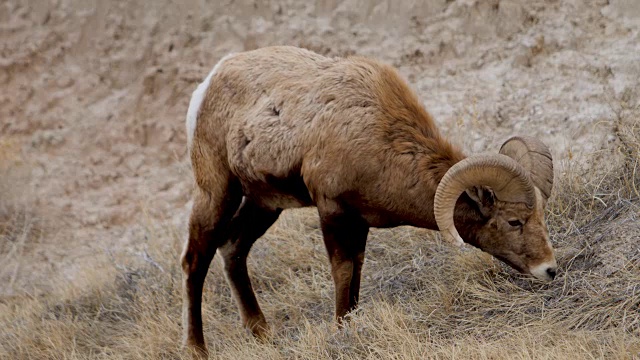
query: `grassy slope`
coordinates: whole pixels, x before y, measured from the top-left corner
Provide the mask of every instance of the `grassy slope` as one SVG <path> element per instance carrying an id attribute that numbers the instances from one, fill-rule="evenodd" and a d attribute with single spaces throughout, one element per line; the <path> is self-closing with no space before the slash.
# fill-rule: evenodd
<path id="1" fill-rule="evenodd" d="M 622 110 L 616 142 L 589 161 L 590 171 L 570 167 L 559 179 L 548 210 L 549 227 L 557 250 L 561 271 L 558 280 L 546 285 L 521 277 L 483 253 L 466 248 L 461 251 L 440 243 L 432 232 L 405 227 L 392 230 L 373 230 L 368 244 L 360 310 L 355 313 L 349 326 L 339 331 L 332 321 L 332 284 L 316 218 L 312 209 L 288 211 L 255 247 L 250 258 L 250 267 L 263 309 L 275 333 L 270 344 L 259 344 L 240 328 L 238 314 L 220 270 L 219 259 L 214 261 L 206 286 L 204 314 L 207 340 L 214 358 L 232 359 L 331 358 L 345 359 L 380 358 L 400 359 L 423 358 L 523 359 L 560 358 L 579 359 L 592 358 L 626 359 L 640 356 L 640 251 L 638 244 L 640 130 L 638 122 L 626 121 Z M 113 255 L 110 267 L 81 274 L 84 280 L 73 286 L 59 284 L 55 293 L 37 297 L 19 296 L 0 300 L 0 359 L 71 359 L 94 358 L 136 359 L 185 357 L 180 350 L 181 272 L 177 261 L 181 245 L 177 229 L 150 222 L 146 236 L 151 239 L 147 253 Z M 0 270 L 5 273 L 16 248 L 27 246 L 39 233 L 26 223 L 38 223 L 4 207 L 1 228 L 2 260 Z M 609 155 L 615 152 L 623 154 L 623 161 L 611 163 Z"/>

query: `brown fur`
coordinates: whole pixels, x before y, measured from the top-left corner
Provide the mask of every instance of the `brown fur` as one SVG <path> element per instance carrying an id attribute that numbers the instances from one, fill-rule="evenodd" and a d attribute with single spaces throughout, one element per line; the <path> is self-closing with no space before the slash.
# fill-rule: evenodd
<path id="1" fill-rule="evenodd" d="M 268 326 L 255 298 L 246 269 L 246 257 L 252 245 L 276 220 L 281 209 L 317 205 L 335 284 L 336 316 L 339 320 L 357 304 L 367 234 L 370 227 L 391 227 L 404 224 L 437 230 L 433 212 L 434 195 L 439 182 L 449 168 L 464 158 L 461 151 L 442 138 L 433 120 L 415 95 L 392 67 L 364 58 L 331 59 L 302 49 L 290 47 L 271 47 L 238 54 L 226 60 L 213 77 L 199 112 L 190 154 L 197 187 L 190 221 L 189 236 L 182 259 L 185 274 L 184 307 L 185 342 L 205 352 L 200 313 L 202 286 L 212 256 L 218 248 L 225 262 L 225 272 L 237 302 L 244 325 L 258 336 L 266 334 Z M 502 231 L 504 213 L 516 214 L 525 220 L 538 212 L 516 205 L 494 202 L 486 215 L 468 195 L 462 195 L 456 209 L 455 220 L 463 239 L 496 255 L 505 244 L 499 237 L 490 237 Z M 529 251 L 536 260 L 546 259 L 548 254 L 537 248 Z"/>

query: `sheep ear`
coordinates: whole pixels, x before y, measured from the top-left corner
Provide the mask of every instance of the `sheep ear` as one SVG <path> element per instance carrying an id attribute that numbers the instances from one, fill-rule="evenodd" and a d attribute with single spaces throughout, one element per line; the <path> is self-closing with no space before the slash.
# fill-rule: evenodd
<path id="1" fill-rule="evenodd" d="M 488 187 L 484 186 L 475 186 L 466 190 L 466 194 L 475 202 L 480 212 L 483 216 L 488 216 L 490 215 L 495 204 L 495 195 L 492 189 Z"/>

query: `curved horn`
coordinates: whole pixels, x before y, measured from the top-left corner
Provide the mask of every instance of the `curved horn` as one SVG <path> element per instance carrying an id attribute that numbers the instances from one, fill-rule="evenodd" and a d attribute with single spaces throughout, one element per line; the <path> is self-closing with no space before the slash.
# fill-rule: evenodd
<path id="1" fill-rule="evenodd" d="M 500 149 L 499 153 L 509 156 L 516 161 L 529 172 L 531 180 L 537 188 L 539 188 L 546 201 L 550 197 L 553 186 L 554 176 L 552 155 L 548 146 L 536 138 L 528 136 L 515 136 L 504 142 Z"/>
<path id="2" fill-rule="evenodd" d="M 454 224 L 454 210 L 458 197 L 467 189 L 474 186 L 488 186 L 493 190 L 496 198 L 501 201 L 510 202 L 522 202 L 532 208 L 535 204 L 535 190 L 526 170 L 512 158 L 501 154 L 491 154 L 489 155 L 480 155 L 467 158 L 457 163 L 449 169 L 440 182 L 437 188 L 434 203 L 434 211 L 435 219 L 440 230 L 447 236 L 451 236 L 451 240 L 460 246 L 463 242 Z"/>

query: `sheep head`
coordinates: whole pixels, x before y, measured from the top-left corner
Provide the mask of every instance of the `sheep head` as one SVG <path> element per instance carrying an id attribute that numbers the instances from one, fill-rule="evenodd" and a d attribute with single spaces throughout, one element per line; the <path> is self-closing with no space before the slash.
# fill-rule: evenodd
<path id="1" fill-rule="evenodd" d="M 474 204 L 482 219 L 481 223 L 467 242 L 492 255 L 522 273 L 530 274 L 541 280 L 550 281 L 555 277 L 557 267 L 554 252 L 548 239 L 548 232 L 544 217 L 544 210 L 553 185 L 553 172 L 552 159 L 548 147 L 539 140 L 529 137 L 514 137 L 504 142 L 499 154 L 489 154 L 470 157 L 454 165 L 441 180 L 437 189 L 434 205 L 435 218 L 439 228 L 445 236 L 460 246 L 463 241 L 454 225 L 454 212 L 457 200 L 464 191 Z"/>

